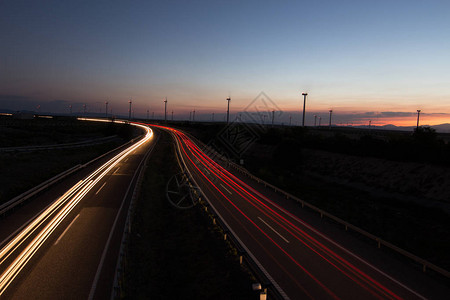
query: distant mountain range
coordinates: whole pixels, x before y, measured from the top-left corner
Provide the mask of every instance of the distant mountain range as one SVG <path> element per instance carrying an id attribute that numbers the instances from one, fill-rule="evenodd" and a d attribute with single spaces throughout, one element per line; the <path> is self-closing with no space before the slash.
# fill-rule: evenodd
<path id="1" fill-rule="evenodd" d="M 392 130 L 413 131 L 414 130 L 415 126 L 398 126 L 391 124 L 386 124 L 388 125 L 379 126 L 375 126 L 375 128 L 381 129 Z M 437 131 L 438 132 L 450 132 L 450 123 L 444 123 L 446 124 L 432 125 L 433 126 L 427 125 L 422 125 L 431 127 Z"/>
<path id="2" fill-rule="evenodd" d="M 373 125 L 372 128 L 377 129 L 391 130 L 406 131 L 413 131 L 416 126 L 398 126 L 391 124 L 385 124 L 387 125 L 377 126 Z M 434 126 L 426 125 L 422 126 L 429 126 L 433 128 L 438 132 L 445 133 L 450 133 L 450 123 L 444 123 L 446 124 L 432 125 Z M 104 117 L 104 113 L 89 113 L 89 112 L 84 115 L 90 117 Z M 7 109 L 0 109 L 0 113 L 17 113 L 18 111 L 15 111 Z M 41 115 L 63 115 L 67 116 L 67 114 L 57 114 L 46 112 L 40 112 Z M 32 111 L 23 110 L 19 112 L 37 114 L 38 112 Z M 354 128 L 363 128 L 367 129 L 369 127 L 365 125 L 363 126 L 351 126 Z M 127 116 L 118 115 L 117 118 L 127 118 Z M 73 116 L 79 115 L 79 113 L 75 114 L 74 112 Z"/>

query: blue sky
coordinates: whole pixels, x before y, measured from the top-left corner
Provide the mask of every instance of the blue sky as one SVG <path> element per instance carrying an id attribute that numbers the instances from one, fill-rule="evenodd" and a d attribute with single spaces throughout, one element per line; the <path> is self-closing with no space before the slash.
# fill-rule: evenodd
<path id="1" fill-rule="evenodd" d="M 38 104 L 49 110 L 64 110 L 71 104 L 78 107 L 84 103 L 93 108 L 108 99 L 116 113 L 128 111 L 127 101 L 132 96 L 136 115 L 145 114 L 147 110 L 162 113 L 164 97 L 168 97 L 170 109 L 180 116 L 195 108 L 199 113 L 224 112 L 226 104 L 225 97 L 232 96 L 232 111 L 242 110 L 263 90 L 283 111 L 300 110 L 302 105 L 301 91 L 309 92 L 307 110 L 312 113 L 332 110 L 347 115 L 364 112 L 413 112 L 421 108 L 425 116 L 440 112 L 443 123 L 450 111 L 450 2 L 446 1 L 392 1 L 0 1 L 0 108 L 31 109 Z"/>

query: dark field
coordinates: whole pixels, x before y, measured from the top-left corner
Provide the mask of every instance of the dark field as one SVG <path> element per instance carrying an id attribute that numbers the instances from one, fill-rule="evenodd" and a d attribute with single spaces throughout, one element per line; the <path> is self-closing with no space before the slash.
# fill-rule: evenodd
<path id="1" fill-rule="evenodd" d="M 244 159 L 244 166 L 255 175 L 338 217 L 437 265 L 450 270 L 450 146 L 433 132 L 370 132 L 366 130 L 324 129 L 310 129 L 282 127 L 276 128 L 251 128 L 259 136 L 239 157 L 230 152 L 230 147 L 217 135 L 223 130 L 223 126 L 186 125 L 185 128 L 206 143 L 215 146 L 222 153 L 238 163 L 240 158 Z"/>
<path id="2" fill-rule="evenodd" d="M 31 146 L 40 145 L 47 145 L 69 143 L 98 138 L 116 134 L 118 132 L 107 123 L 91 122 L 87 122 L 79 121 L 74 118 L 60 118 L 50 119 L 38 118 L 27 120 L 14 119 L 10 117 L 0 116 L 0 148 L 5 147 Z"/>
<path id="3" fill-rule="evenodd" d="M 0 147 L 10 147 L 44 145 L 52 145 L 96 139 L 108 136 L 116 135 L 116 138 L 105 143 L 77 148 L 69 149 L 59 149 L 24 152 L 0 152 L 0 182 L 2 182 L 0 192 L 0 204 L 5 202 L 48 179 L 76 165 L 85 163 L 117 147 L 130 139 L 140 132 L 124 128 L 123 124 L 115 124 L 77 121 L 73 119 L 47 119 L 17 120 L 3 116 L 0 120 Z"/>
<path id="4" fill-rule="evenodd" d="M 256 299 L 256 294 L 251 289 L 252 280 L 250 275 L 240 267 L 235 251 L 223 238 L 218 227 L 213 225 L 208 216 L 195 207 L 189 210 L 178 210 L 171 206 L 165 197 L 165 186 L 170 177 L 179 171 L 175 159 L 172 142 L 169 136 L 162 136 L 150 158 L 132 228 L 137 228 L 132 236 L 126 263 L 125 291 L 124 298 L 137 299 L 217 299 Z M 102 144 L 71 149 L 49 150 L 26 152 L 0 152 L 0 179 L 2 183 L 0 193 L 0 204 L 37 185 L 49 178 L 78 164 L 85 163 L 122 144 L 141 132 L 129 130 L 129 125 L 75 121 L 70 119 L 62 120 L 18 120 L 8 119 L 3 121 L 0 131 L 2 138 L 2 147 L 8 147 L 61 144 L 101 138 L 107 136 L 118 135 L 114 141 Z"/>

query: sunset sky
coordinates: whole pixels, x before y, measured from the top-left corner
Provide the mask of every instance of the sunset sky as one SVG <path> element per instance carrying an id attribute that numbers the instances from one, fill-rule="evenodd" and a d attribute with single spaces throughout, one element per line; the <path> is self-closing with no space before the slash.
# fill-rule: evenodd
<path id="1" fill-rule="evenodd" d="M 0 1 L 0 109 L 37 110 L 68 113 L 71 104 L 75 113 L 81 111 L 85 102 L 90 112 L 101 112 L 107 99 L 115 114 L 127 114 L 129 98 L 133 98 L 133 108 L 136 117 L 144 117 L 148 111 L 162 116 L 164 109 L 164 97 L 168 97 L 168 111 L 174 110 L 175 119 L 188 118 L 189 112 L 195 109 L 199 119 L 209 119 L 213 111 L 220 117 L 226 110 L 226 97 L 231 96 L 231 111 L 236 114 L 245 110 L 262 91 L 270 98 L 274 110 L 282 110 L 278 120 L 286 122 L 291 115 L 294 123 L 299 123 L 303 103 L 302 92 L 308 92 L 307 111 L 307 124 L 313 124 L 315 114 L 327 118 L 329 109 L 333 109 L 337 122 L 344 122 L 383 124 L 414 125 L 418 109 L 422 110 L 421 120 L 426 124 L 450 123 L 450 1 L 445 1 L 239 1 L 15 1 Z"/>

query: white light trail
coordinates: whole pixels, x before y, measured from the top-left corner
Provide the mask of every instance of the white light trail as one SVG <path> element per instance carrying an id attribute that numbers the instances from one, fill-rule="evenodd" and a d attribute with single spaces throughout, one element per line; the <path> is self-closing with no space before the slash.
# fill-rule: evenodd
<path id="1" fill-rule="evenodd" d="M 0 266 L 23 244 L 27 241 L 29 237 L 43 225 L 48 219 L 52 218 L 45 226 L 13 261 L 0 276 L 0 296 L 4 293 L 7 288 L 32 257 L 44 243 L 48 238 L 64 220 L 67 216 L 93 187 L 120 162 L 138 148 L 152 138 L 154 132 L 148 127 L 143 125 L 132 123 L 132 125 L 140 127 L 146 130 L 146 135 L 136 143 L 121 152 L 112 158 L 92 173 L 86 178 L 75 185 L 53 203 L 43 212 L 39 215 L 27 226 L 21 231 L 5 246 L 0 251 Z M 89 121 L 106 121 L 101 119 L 81 119 Z M 115 121 L 121 123 L 126 123 L 122 121 Z"/>

